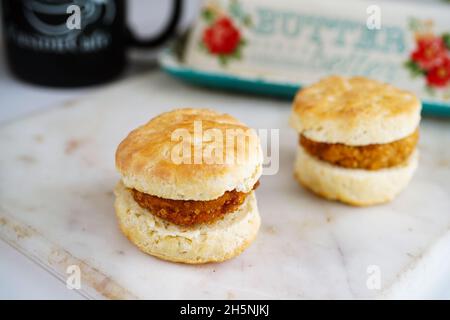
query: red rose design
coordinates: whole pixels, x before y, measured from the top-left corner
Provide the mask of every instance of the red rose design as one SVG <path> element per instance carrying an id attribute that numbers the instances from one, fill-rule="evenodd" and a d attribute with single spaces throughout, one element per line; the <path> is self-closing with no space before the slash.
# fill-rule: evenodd
<path id="1" fill-rule="evenodd" d="M 443 60 L 447 54 L 445 45 L 441 37 L 422 37 L 417 40 L 417 47 L 415 51 L 411 55 L 411 59 L 418 64 L 420 68 L 426 71 L 431 69 L 441 64 Z"/>
<path id="2" fill-rule="evenodd" d="M 447 56 L 442 60 L 441 64 L 438 65 L 430 69 L 427 74 L 427 81 L 428 85 L 436 87 L 445 87 L 450 81 L 450 57 Z"/>
<path id="3" fill-rule="evenodd" d="M 239 30 L 235 27 L 230 19 L 226 17 L 222 17 L 215 21 L 210 27 L 206 28 L 203 34 L 203 42 L 206 46 L 209 52 L 212 54 L 224 55 L 233 53 L 239 44 L 241 37 Z"/>

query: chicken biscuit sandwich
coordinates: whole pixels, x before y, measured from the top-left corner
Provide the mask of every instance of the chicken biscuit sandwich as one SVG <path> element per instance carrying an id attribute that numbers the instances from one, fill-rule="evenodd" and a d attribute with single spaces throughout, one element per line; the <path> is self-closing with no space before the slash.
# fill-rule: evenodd
<path id="1" fill-rule="evenodd" d="M 116 166 L 121 175 L 121 179 L 115 190 L 116 199 L 115 208 L 121 230 L 140 250 L 156 257 L 174 262 L 193 263 L 219 262 L 233 257 L 241 253 L 256 237 L 260 224 L 260 220 L 254 190 L 258 185 L 258 180 L 262 171 L 262 152 L 256 132 L 229 115 L 205 109 L 180 109 L 161 114 L 144 125 L 132 131 L 120 144 L 116 152 Z"/>

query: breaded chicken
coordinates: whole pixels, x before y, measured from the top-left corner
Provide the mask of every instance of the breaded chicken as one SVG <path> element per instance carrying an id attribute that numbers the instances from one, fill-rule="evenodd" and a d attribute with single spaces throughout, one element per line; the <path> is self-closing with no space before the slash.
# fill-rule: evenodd
<path id="1" fill-rule="evenodd" d="M 239 192 L 235 190 L 226 192 L 220 197 L 216 199 L 207 201 L 179 200 L 165 199 L 140 192 L 132 188 L 131 190 L 134 200 L 143 208 L 148 210 L 153 214 L 172 223 L 183 226 L 189 226 L 201 223 L 212 223 L 227 214 L 236 211 L 244 202 L 249 193 Z M 259 186 L 259 181 L 254 185 L 253 190 Z"/>
<path id="2" fill-rule="evenodd" d="M 373 144 L 362 146 L 353 146 L 337 143 L 324 143 L 311 140 L 300 134 L 300 145 L 311 155 L 321 160 L 337 166 L 356 169 L 376 170 L 393 167 L 405 163 L 415 149 L 419 136 L 419 131 L 417 128 L 414 133 L 402 139 L 390 143 L 382 144 Z"/>

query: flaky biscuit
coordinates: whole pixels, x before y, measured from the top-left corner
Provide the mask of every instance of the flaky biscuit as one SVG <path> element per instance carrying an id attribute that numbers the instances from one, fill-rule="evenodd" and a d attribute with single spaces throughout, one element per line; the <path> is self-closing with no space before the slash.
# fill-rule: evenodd
<path id="1" fill-rule="evenodd" d="M 407 186 L 413 175 L 417 167 L 418 159 L 418 153 L 416 150 L 404 165 L 391 168 L 383 169 L 372 171 L 360 169 L 351 169 L 339 167 L 317 159 L 309 154 L 299 145 L 294 170 L 296 179 L 305 187 L 317 194 L 325 198 L 332 200 L 338 200 L 351 205 L 360 206 L 365 206 L 387 202 L 391 200 L 403 190 Z"/>
<path id="2" fill-rule="evenodd" d="M 121 174 L 123 182 L 127 187 L 136 189 L 141 192 L 168 199 L 181 200 L 210 200 L 218 198 L 227 191 L 235 190 L 243 192 L 250 192 L 261 175 L 263 158 L 259 140 L 254 130 L 249 128 L 231 116 L 206 109 L 179 109 L 161 114 L 144 125 L 134 130 L 121 142 L 116 153 L 116 167 Z M 201 121 L 202 132 L 221 132 L 223 139 L 223 163 L 218 163 L 212 157 L 208 158 L 202 155 L 201 163 L 177 163 L 173 161 L 172 153 L 175 147 L 181 144 L 180 140 L 174 139 L 173 134 L 178 130 L 184 130 L 190 134 L 194 134 L 194 123 Z M 215 140 L 204 135 L 201 139 L 203 150 L 212 146 Z M 226 145 L 226 135 L 233 130 L 237 131 L 234 145 Z M 237 142 L 239 138 L 247 139 L 248 143 L 244 149 L 239 149 Z M 226 157 L 231 154 L 231 162 L 225 162 Z M 192 151 L 192 160 L 195 155 Z"/>
<path id="3" fill-rule="evenodd" d="M 134 200 L 130 192 L 120 181 L 115 188 L 116 201 L 115 208 L 121 230 L 133 244 L 146 253 L 168 261 L 195 264 L 213 262 L 220 262 L 235 257 L 248 247 L 257 235 L 260 225 L 260 218 L 257 207 L 256 199 L 253 192 L 249 195 L 244 203 L 237 212 L 228 214 L 222 219 L 212 224 L 204 225 L 199 225 L 194 228 L 178 226 L 155 216 L 145 209 L 141 208 Z"/>
<path id="4" fill-rule="evenodd" d="M 387 84 L 361 77 L 344 78 L 337 76 L 331 76 L 299 91 L 294 100 L 290 121 L 290 125 L 307 138 L 318 142 L 339 143 L 354 146 L 373 144 L 389 143 L 405 137 L 413 133 L 419 125 L 420 118 L 421 104 L 417 97 L 411 93 L 396 88 Z"/>

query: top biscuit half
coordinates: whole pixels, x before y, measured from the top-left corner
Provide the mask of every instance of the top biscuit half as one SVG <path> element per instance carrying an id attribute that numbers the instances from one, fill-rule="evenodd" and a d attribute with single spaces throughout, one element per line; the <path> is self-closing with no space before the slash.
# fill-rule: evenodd
<path id="1" fill-rule="evenodd" d="M 208 109 L 177 109 L 157 116 L 144 125 L 132 131 L 120 144 L 116 152 L 116 167 L 122 176 L 122 180 L 126 187 L 134 189 L 144 193 L 167 199 L 182 200 L 194 200 L 203 201 L 216 199 L 228 191 L 250 192 L 261 175 L 263 158 L 259 140 L 255 130 L 249 128 L 230 115 L 218 113 Z"/>
<path id="2" fill-rule="evenodd" d="M 412 93 L 398 89 L 387 84 L 361 77 L 344 78 L 337 76 L 331 76 L 299 91 L 294 99 L 292 113 L 290 119 L 291 126 L 307 138 L 318 142 L 331 143 L 339 143 L 357 146 L 389 143 L 403 138 L 413 133 L 416 129 L 420 121 L 421 104 L 418 98 Z"/>

